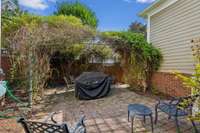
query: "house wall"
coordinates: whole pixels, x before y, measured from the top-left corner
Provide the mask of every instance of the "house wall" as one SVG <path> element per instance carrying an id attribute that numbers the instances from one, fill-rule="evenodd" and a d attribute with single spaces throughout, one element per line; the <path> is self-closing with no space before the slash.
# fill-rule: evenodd
<path id="1" fill-rule="evenodd" d="M 192 39 L 200 36 L 200 0 L 180 0 L 165 9 L 164 9 L 150 18 L 151 23 L 150 27 L 150 42 L 158 48 L 160 48 L 162 53 L 164 57 L 164 61 L 161 67 L 160 71 L 163 72 L 170 72 L 175 70 L 179 70 L 180 72 L 187 73 L 192 73 L 194 69 L 194 62 L 192 54 L 191 45 L 191 41 Z"/>
<path id="2" fill-rule="evenodd" d="M 191 47 L 192 45 L 191 40 L 194 38 L 200 37 L 200 0 L 179 0 L 174 3 L 166 8 L 155 14 L 150 17 L 150 34 L 149 38 L 151 43 L 155 46 L 160 49 L 163 55 L 164 59 L 163 63 L 162 63 L 160 71 L 153 76 L 152 81 L 154 86 L 157 86 L 157 89 L 167 94 L 174 96 L 181 96 L 190 93 L 190 91 L 186 90 L 180 81 L 176 79 L 174 75 L 169 73 L 175 71 L 179 71 L 186 74 L 192 74 L 194 71 L 194 66 L 195 62 L 192 53 Z"/>

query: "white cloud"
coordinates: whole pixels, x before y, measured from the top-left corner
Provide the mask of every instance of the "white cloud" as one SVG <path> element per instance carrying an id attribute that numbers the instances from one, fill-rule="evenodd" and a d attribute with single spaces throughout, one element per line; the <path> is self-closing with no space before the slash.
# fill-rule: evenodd
<path id="1" fill-rule="evenodd" d="M 137 2 L 142 3 L 151 3 L 155 1 L 156 0 L 136 0 Z"/>
<path id="2" fill-rule="evenodd" d="M 34 9 L 44 10 L 45 9 L 49 6 L 45 3 L 44 2 L 43 0 L 19 0 L 19 5 L 20 5 Z"/>

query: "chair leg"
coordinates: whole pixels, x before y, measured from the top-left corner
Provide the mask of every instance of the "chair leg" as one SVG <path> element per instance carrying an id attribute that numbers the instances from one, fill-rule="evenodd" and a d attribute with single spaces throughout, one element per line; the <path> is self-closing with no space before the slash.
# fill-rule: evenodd
<path id="1" fill-rule="evenodd" d="M 155 109 L 155 119 L 154 123 L 157 124 L 158 116 L 158 109 L 156 104 Z"/>
<path id="2" fill-rule="evenodd" d="M 134 121 L 135 116 L 131 116 L 131 133 L 133 133 L 133 129 Z"/>
<path id="3" fill-rule="evenodd" d="M 128 123 L 130 121 L 129 118 L 129 114 L 130 112 L 128 110 Z"/>
<path id="4" fill-rule="evenodd" d="M 153 125 L 153 119 L 152 114 L 150 115 L 151 123 L 152 133 L 153 133 L 154 128 Z"/>
<path id="5" fill-rule="evenodd" d="M 144 114 L 143 119 L 144 123 L 146 123 L 146 116 Z"/>
<path id="6" fill-rule="evenodd" d="M 178 119 L 178 117 L 175 117 L 175 121 L 176 125 L 177 133 L 180 133 L 180 129 Z"/>
<path id="7" fill-rule="evenodd" d="M 199 132 L 193 120 L 191 120 L 191 122 L 193 126 L 195 133 L 199 133 Z"/>

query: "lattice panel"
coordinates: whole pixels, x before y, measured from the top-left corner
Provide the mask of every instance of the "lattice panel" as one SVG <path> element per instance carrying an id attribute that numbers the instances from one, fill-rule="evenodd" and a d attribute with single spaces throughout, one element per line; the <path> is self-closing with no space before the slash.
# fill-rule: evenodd
<path id="1" fill-rule="evenodd" d="M 30 121 L 26 121 L 26 123 L 28 127 L 31 132 L 32 133 L 65 133 L 65 132 L 62 126 L 58 125 L 50 124 L 46 123 L 34 122 Z"/>

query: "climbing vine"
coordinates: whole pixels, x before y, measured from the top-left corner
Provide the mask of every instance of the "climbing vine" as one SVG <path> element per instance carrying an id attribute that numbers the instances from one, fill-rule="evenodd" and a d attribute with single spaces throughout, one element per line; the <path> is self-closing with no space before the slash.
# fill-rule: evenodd
<path id="1" fill-rule="evenodd" d="M 147 43 L 145 39 L 143 34 L 136 33 L 130 32 L 103 32 L 101 36 L 102 38 L 106 43 L 111 45 L 116 51 L 116 52 L 120 53 L 123 59 L 122 63 L 124 67 L 124 71 L 126 76 L 125 78 L 125 82 L 136 84 L 142 87 L 145 92 L 147 88 L 151 88 L 151 78 L 153 73 L 158 70 L 162 61 L 162 55 L 160 51 L 151 44 Z"/>

